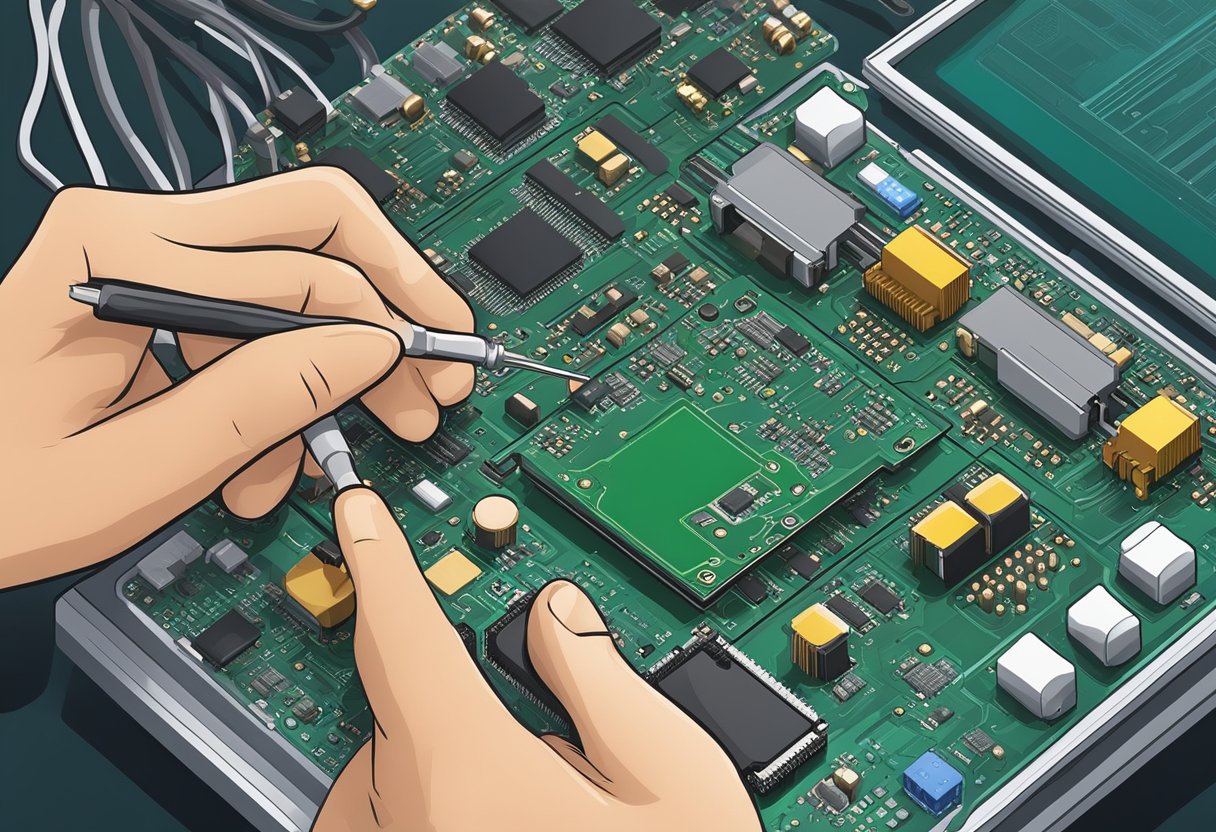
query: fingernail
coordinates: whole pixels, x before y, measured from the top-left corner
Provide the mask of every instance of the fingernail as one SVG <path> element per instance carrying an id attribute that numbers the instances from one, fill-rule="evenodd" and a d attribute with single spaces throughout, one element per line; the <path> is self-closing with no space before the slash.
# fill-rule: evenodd
<path id="1" fill-rule="evenodd" d="M 380 523 L 386 509 L 382 499 L 368 488 L 358 487 L 343 491 L 337 496 L 334 507 L 335 522 L 340 529 L 344 527 L 351 541 L 380 540 Z"/>
<path id="2" fill-rule="evenodd" d="M 606 624 L 591 601 L 575 584 L 563 581 L 556 584 L 556 588 L 548 594 L 547 605 L 552 615 L 567 629 L 578 636 L 606 632 Z"/>

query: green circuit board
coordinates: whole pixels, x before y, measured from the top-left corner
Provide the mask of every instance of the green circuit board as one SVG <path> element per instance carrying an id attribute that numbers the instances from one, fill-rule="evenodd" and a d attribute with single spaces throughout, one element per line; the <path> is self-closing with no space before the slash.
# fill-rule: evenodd
<path id="1" fill-rule="evenodd" d="M 603 393 L 594 398 L 551 377 L 479 371 L 471 399 L 445 411 L 438 435 L 417 445 L 400 441 L 357 406 L 339 414 L 361 475 L 387 499 L 426 570 L 455 548 L 469 556 L 482 574 L 439 601 L 513 713 L 532 730 L 563 732 L 563 719 L 493 661 L 488 631 L 531 591 L 557 576 L 575 581 L 598 602 L 622 654 L 642 673 L 709 629 L 749 657 L 827 722 L 827 745 L 755 797 L 766 828 L 931 829 L 941 821 L 904 792 L 903 771 L 931 749 L 963 777 L 955 826 L 1216 605 L 1215 416 L 1211 389 L 1182 361 L 1046 264 L 1013 236 L 916 168 L 878 133 L 823 176 L 865 206 L 864 225 L 885 240 L 917 224 L 971 265 L 970 300 L 950 319 L 921 333 L 865 291 L 857 263 L 842 256 L 813 289 L 770 273 L 714 229 L 705 170 L 722 172 L 762 144 L 793 145 L 793 110 L 825 86 L 864 111 L 866 92 L 836 70 L 820 68 L 835 42 L 818 29 L 781 56 L 762 37 L 766 6 L 751 0 L 730 11 L 717 4 L 669 14 L 678 4 L 636 4 L 662 26 L 662 42 L 628 68 L 607 76 L 587 72 L 549 28 L 528 35 L 505 13 L 485 33 L 504 55 L 525 54 L 515 70 L 545 102 L 546 118 L 535 134 L 509 149 L 497 148 L 443 108 L 444 90 L 417 77 L 410 58 L 421 43 L 447 42 L 462 55 L 471 6 L 448 18 L 384 65 L 427 102 L 428 115 L 414 123 L 375 124 L 341 97 L 336 116 L 308 140 L 310 154 L 354 146 L 398 180 L 383 208 L 474 306 L 478 330 L 512 350 L 591 374 Z M 183 526 L 204 549 L 227 538 L 250 556 L 231 574 L 202 556 L 160 592 L 132 571 L 120 592 L 232 694 L 234 706 L 334 777 L 367 736 L 371 721 L 353 667 L 352 620 L 324 630 L 309 627 L 284 596 L 284 576 L 322 540 L 333 538 L 327 483 L 305 480 L 288 505 L 268 519 L 246 523 L 207 503 L 186 518 Z M 1003 287 L 1011 287 L 1049 317 L 1073 316 L 1131 353 L 1116 390 L 1127 411 L 1164 393 L 1198 418 L 1204 448 L 1139 498 L 1102 463 L 1103 428 L 1072 440 L 1001 384 L 991 368 L 960 353 L 955 323 Z M 1001 473 L 1029 495 L 1029 529 L 962 583 L 948 587 L 909 555 L 909 529 L 956 487 L 975 484 Z M 530 208 L 580 250 L 579 265 L 522 294 L 471 259 L 468 251 L 523 208 Z M 995 682 L 997 657 L 1030 631 L 1076 667 L 1077 705 L 1053 721 L 1036 718 Z M 1170 603 L 1156 604 L 1118 574 L 1119 542 L 1148 520 L 1159 520 L 1194 548 L 1196 584 Z M 1108 668 L 1067 634 L 1066 611 L 1083 593 L 1102 584 L 1141 621 L 1142 648 L 1131 661 Z M 791 660 L 791 620 L 811 605 L 830 601 L 848 614 L 850 670 L 831 680 L 815 679 Z M 615 115 L 667 161 L 662 171 L 636 162 L 610 187 L 579 156 L 577 140 L 606 115 Z M 741 58 L 760 83 L 750 93 L 728 93 L 696 113 L 674 93 L 688 67 L 719 46 Z M 545 159 L 609 208 L 625 230 L 608 240 L 554 202 L 525 173 Z M 190 645 L 232 609 L 258 628 L 257 642 L 218 668 L 191 654 Z M 521 510 L 516 541 L 499 549 L 478 544 L 470 518 L 474 504 L 491 493 L 510 496 Z M 974 596 L 980 576 L 1032 579 L 1023 609 L 984 610 Z M 904 219 L 857 178 L 874 163 L 924 200 Z M 844 807 L 819 787 L 843 766 L 861 777 Z M 610 288 L 627 297 L 587 328 L 573 323 L 582 309 L 603 310 Z M 452 499 L 433 510 L 412 491 L 425 478 Z M 899 600 L 883 612 L 868 593 L 877 582 Z M 535 406 L 528 425 L 507 404 L 518 395 Z M 460 149 L 478 157 L 474 167 L 449 178 Z M 244 147 L 237 162 L 244 176 L 258 172 L 253 152 Z M 294 159 L 293 139 L 280 136 L 280 159 Z M 675 183 L 694 199 L 683 205 L 668 189 Z M 569 98 L 552 91 L 556 83 L 578 88 Z"/>

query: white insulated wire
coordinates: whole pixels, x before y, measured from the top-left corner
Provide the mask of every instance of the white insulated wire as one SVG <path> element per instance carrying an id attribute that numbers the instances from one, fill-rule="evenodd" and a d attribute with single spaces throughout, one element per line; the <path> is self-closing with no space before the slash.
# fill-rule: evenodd
<path id="1" fill-rule="evenodd" d="M 171 191 L 174 187 L 156 160 L 130 124 L 113 83 L 104 52 L 100 31 L 100 9 L 97 0 L 82 0 L 81 7 L 82 32 L 84 36 L 86 56 L 102 106 L 120 141 L 148 186 L 161 190 Z"/>
<path id="2" fill-rule="evenodd" d="M 49 15 L 47 37 L 50 52 L 52 76 L 76 141 L 89 169 L 94 183 L 98 185 L 106 185 L 108 181 L 102 162 L 96 151 L 78 108 L 68 79 L 59 42 L 59 32 L 67 0 L 56 0 Z"/>
<path id="3" fill-rule="evenodd" d="M 29 16 L 35 42 L 36 62 L 33 83 L 20 121 L 18 137 L 18 156 L 24 167 L 50 189 L 57 192 L 64 184 L 37 158 L 32 146 L 32 131 L 45 96 L 48 78 L 49 57 L 48 34 L 41 0 L 29 0 Z"/>

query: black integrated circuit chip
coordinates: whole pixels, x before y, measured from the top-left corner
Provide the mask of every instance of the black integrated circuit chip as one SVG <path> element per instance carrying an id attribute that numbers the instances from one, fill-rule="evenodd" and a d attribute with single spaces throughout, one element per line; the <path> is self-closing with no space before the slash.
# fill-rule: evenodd
<path id="1" fill-rule="evenodd" d="M 440 428 L 436 433 L 422 443 L 421 448 L 436 464 L 442 468 L 455 466 L 468 457 L 471 452 L 470 447 L 454 437 L 446 429 Z"/>
<path id="2" fill-rule="evenodd" d="M 585 411 L 589 411 L 612 392 L 610 387 L 604 382 L 598 379 L 592 379 L 581 386 L 570 397 L 574 405 Z"/>
<path id="3" fill-rule="evenodd" d="M 839 594 L 827 599 L 826 606 L 856 630 L 863 630 L 872 623 L 864 611 L 850 600 Z"/>
<path id="4" fill-rule="evenodd" d="M 581 260 L 582 251 L 529 208 L 524 208 L 469 249 L 469 257 L 521 295 L 526 295 Z"/>
<path id="5" fill-rule="evenodd" d="M 736 588 L 753 604 L 759 604 L 767 598 L 767 590 L 763 582 L 758 578 L 753 575 L 744 575 L 736 582 Z"/>
<path id="6" fill-rule="evenodd" d="M 717 48 L 691 66 L 686 73 L 687 79 L 713 98 L 719 98 L 750 74 L 749 68 L 739 59 L 724 48 Z"/>
<path id="7" fill-rule="evenodd" d="M 362 151 L 353 147 L 334 147 L 324 152 L 316 159 L 315 164 L 334 166 L 344 170 L 370 193 L 376 201 L 383 201 L 397 190 L 399 183 L 394 177 L 380 167 Z"/>
<path id="8" fill-rule="evenodd" d="M 506 147 L 514 144 L 543 125 L 546 115 L 544 101 L 529 87 L 527 83 L 499 61 L 495 60 L 481 68 L 451 90 L 446 97 L 448 101 L 486 131 L 495 141 Z"/>
<path id="9" fill-rule="evenodd" d="M 696 204 L 696 197 L 690 192 L 677 183 L 672 183 L 663 191 L 668 197 L 682 207 L 687 208 Z"/>
<path id="10" fill-rule="evenodd" d="M 500 8 L 520 24 L 526 33 L 533 34 L 546 24 L 561 14 L 565 9 L 558 0 L 493 0 L 494 4 Z"/>
<path id="11" fill-rule="evenodd" d="M 656 0 L 655 4 L 658 9 L 669 16 L 675 17 L 685 11 L 690 11 L 704 4 L 706 0 Z"/>
<path id="12" fill-rule="evenodd" d="M 806 354 L 809 350 L 811 345 L 808 339 L 788 326 L 786 326 L 777 332 L 776 339 L 780 345 L 784 347 L 796 356 L 800 357 Z"/>
<path id="13" fill-rule="evenodd" d="M 719 499 L 717 504 L 728 514 L 734 516 L 740 515 L 753 505 L 756 496 L 741 487 L 736 487 Z"/>
<path id="14" fill-rule="evenodd" d="M 260 629 L 243 616 L 239 611 L 232 609 L 192 640 L 191 645 L 203 658 L 216 667 L 221 669 L 225 667 L 244 651 L 256 643 L 261 633 Z"/>
<path id="15" fill-rule="evenodd" d="M 828 726 L 814 710 L 773 678 L 759 675 L 755 664 L 712 631 L 672 652 L 649 672 L 647 679 L 716 739 L 752 788 L 759 792 L 768 792 L 826 744 Z"/>
<path id="16" fill-rule="evenodd" d="M 660 44 L 661 34 L 660 24 L 630 0 L 585 0 L 581 4 L 557 21 L 551 28 L 591 61 L 604 74 L 611 75 L 630 66 Z"/>
<path id="17" fill-rule="evenodd" d="M 295 86 L 281 93 L 270 103 L 270 111 L 279 125 L 290 138 L 297 139 L 320 128 L 326 122 L 326 110 L 319 100 L 306 90 L 299 86 Z"/>
<path id="18" fill-rule="evenodd" d="M 487 628 L 485 632 L 485 655 L 514 685 L 568 725 L 572 723 L 565 709 L 536 673 L 527 653 L 526 630 L 527 616 L 537 593 L 532 592 L 511 604 L 505 614 Z"/>
<path id="19" fill-rule="evenodd" d="M 900 608 L 902 604 L 900 597 L 880 581 L 872 579 L 857 593 L 861 598 L 884 615 Z"/>

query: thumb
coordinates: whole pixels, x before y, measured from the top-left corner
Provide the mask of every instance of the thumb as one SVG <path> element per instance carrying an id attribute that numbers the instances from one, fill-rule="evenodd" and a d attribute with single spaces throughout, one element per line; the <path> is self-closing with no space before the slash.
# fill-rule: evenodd
<path id="1" fill-rule="evenodd" d="M 247 462 L 350 400 L 385 376 L 400 358 L 400 341 L 392 332 L 374 326 L 346 324 L 309 327 L 251 341 L 213 361 L 177 385 L 67 440 L 79 470 L 136 472 L 112 500 L 98 501 L 109 517 L 98 519 L 98 532 L 127 512 L 124 529 L 146 532 L 206 498 Z"/>
<path id="2" fill-rule="evenodd" d="M 642 678 L 618 652 L 605 622 L 590 598 L 577 586 L 567 581 L 553 581 L 541 590 L 531 608 L 527 630 L 528 655 L 537 673 L 569 713 L 586 758 L 612 786 L 613 793 L 628 799 L 630 791 L 639 801 L 663 794 L 676 776 L 685 781 L 690 761 L 703 760 L 726 761 L 722 749 L 679 709 Z M 581 769 L 576 751 L 551 743 L 572 765 Z"/>

